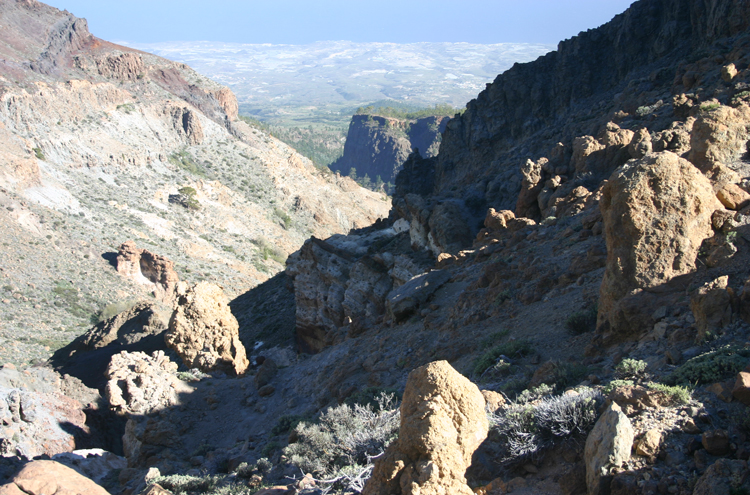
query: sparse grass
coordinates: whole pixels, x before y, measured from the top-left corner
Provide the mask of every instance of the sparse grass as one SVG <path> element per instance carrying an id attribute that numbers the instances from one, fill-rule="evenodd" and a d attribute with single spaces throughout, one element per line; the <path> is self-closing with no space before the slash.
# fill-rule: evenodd
<path id="1" fill-rule="evenodd" d="M 281 220 L 283 223 L 284 228 L 288 230 L 292 225 L 292 220 L 290 216 L 284 211 L 278 208 L 274 208 L 274 216 Z"/>
<path id="2" fill-rule="evenodd" d="M 197 162 L 188 151 L 182 151 L 177 153 L 173 153 L 169 158 L 169 162 L 178 167 L 194 175 L 205 177 L 205 171 L 201 165 Z"/>
<path id="3" fill-rule="evenodd" d="M 137 300 L 127 300 L 123 301 L 119 301 L 106 306 L 98 313 L 97 318 L 97 322 L 101 322 L 109 319 L 121 313 L 129 310 L 133 308 L 138 302 Z"/>
<path id="4" fill-rule="evenodd" d="M 272 244 L 264 236 L 250 241 L 257 246 L 259 250 L 259 254 L 262 260 L 271 259 L 283 265 L 286 261 L 286 257 L 281 250 Z"/>

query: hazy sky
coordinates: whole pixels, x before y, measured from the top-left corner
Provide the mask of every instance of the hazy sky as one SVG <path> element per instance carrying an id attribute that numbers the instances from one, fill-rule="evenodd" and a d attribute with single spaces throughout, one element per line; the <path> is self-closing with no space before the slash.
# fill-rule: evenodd
<path id="1" fill-rule="evenodd" d="M 150 42 L 203 40 L 248 43 L 275 43 L 298 44 L 329 40 L 346 40 L 360 42 L 455 42 L 494 43 L 511 42 L 554 43 L 605 23 L 631 5 L 631 0 L 326 0 L 52 0 L 46 2 L 60 9 L 66 9 L 77 16 L 87 18 L 92 34 L 110 41 Z"/>

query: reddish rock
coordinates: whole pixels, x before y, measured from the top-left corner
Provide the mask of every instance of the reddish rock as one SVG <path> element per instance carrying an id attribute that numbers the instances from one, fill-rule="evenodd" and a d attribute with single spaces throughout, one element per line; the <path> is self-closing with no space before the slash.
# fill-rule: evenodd
<path id="1" fill-rule="evenodd" d="M 72 469 L 54 461 L 39 460 L 29 463 L 12 479 L 11 483 L 0 486 L 0 495 L 88 495 L 109 495 L 105 489 Z"/>
<path id="2" fill-rule="evenodd" d="M 730 440 L 727 430 L 712 430 L 707 432 L 704 432 L 701 438 L 701 442 L 703 446 L 709 454 L 719 456 L 727 455 L 730 451 Z"/>
<path id="3" fill-rule="evenodd" d="M 729 210 L 739 210 L 750 204 L 750 194 L 736 184 L 728 183 L 721 188 L 717 193 L 717 197 L 722 204 Z"/>
<path id="4" fill-rule="evenodd" d="M 150 252 L 144 249 L 138 249 L 134 241 L 127 241 L 119 247 L 116 263 L 118 273 L 146 286 L 154 292 L 154 296 L 159 300 L 169 304 L 174 300 L 177 286 L 179 282 L 179 278 L 174 268 L 174 263 L 167 258 Z"/>

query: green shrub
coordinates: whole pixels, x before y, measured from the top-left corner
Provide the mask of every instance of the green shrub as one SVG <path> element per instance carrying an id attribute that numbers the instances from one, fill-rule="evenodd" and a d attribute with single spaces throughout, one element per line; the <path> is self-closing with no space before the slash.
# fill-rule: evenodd
<path id="1" fill-rule="evenodd" d="M 151 484 L 158 484 L 162 487 L 170 491 L 175 495 L 188 494 L 186 495 L 199 494 L 203 494 L 215 491 L 222 477 L 209 475 L 203 476 L 197 476 L 174 474 L 175 475 L 160 476 L 153 479 Z"/>
<path id="2" fill-rule="evenodd" d="M 631 380 L 612 380 L 608 385 L 604 387 L 604 393 L 608 395 L 615 389 L 619 387 L 628 386 L 633 386 L 634 382 Z"/>
<path id="3" fill-rule="evenodd" d="M 575 312 L 568 317 L 565 322 L 565 329 L 572 335 L 578 335 L 592 331 L 596 329 L 596 326 L 598 309 L 597 304 L 588 309 Z"/>
<path id="4" fill-rule="evenodd" d="M 641 376 L 645 371 L 648 365 L 645 361 L 628 358 L 626 358 L 615 366 L 615 372 L 618 377 L 623 378 L 636 378 Z"/>
<path id="5" fill-rule="evenodd" d="M 492 429 L 499 434 L 501 445 L 501 461 L 515 461 L 529 457 L 552 445 L 558 440 L 574 435 L 588 433 L 597 418 L 597 410 L 602 398 L 599 392 L 591 389 L 587 389 L 576 395 L 566 395 L 541 399 L 537 404 L 515 403 L 490 416 Z"/>
<path id="6" fill-rule="evenodd" d="M 300 422 L 295 429 L 299 440 L 285 448 L 284 453 L 292 463 L 306 473 L 311 473 L 315 476 L 331 480 L 340 477 L 343 485 L 362 482 L 371 468 L 371 457 L 381 454 L 392 440 L 397 437 L 399 425 L 399 412 L 392 395 L 381 394 L 377 408 L 356 404 L 352 407 L 346 404 L 331 408 L 322 414 L 317 423 Z"/>
<path id="7" fill-rule="evenodd" d="M 186 151 L 180 151 L 182 152 L 174 153 L 169 156 L 169 162 L 178 167 L 194 175 L 205 177 L 205 172 L 199 163 L 197 163 L 190 153 Z"/>
<path id="8" fill-rule="evenodd" d="M 670 397 L 669 405 L 676 406 L 689 403 L 692 397 L 691 391 L 686 386 L 671 386 L 656 382 L 652 382 L 647 385 L 649 389 L 659 391 Z"/>
<path id="9" fill-rule="evenodd" d="M 532 387 L 534 388 L 524 390 L 517 396 L 516 401 L 518 403 L 526 404 L 526 403 L 535 401 L 543 397 L 551 395 L 554 391 L 554 387 L 547 384 L 542 384 L 537 387 Z"/>
<path id="10" fill-rule="evenodd" d="M 719 103 L 708 103 L 700 106 L 700 110 L 704 112 L 708 112 L 717 109 L 721 106 Z"/>
<path id="11" fill-rule="evenodd" d="M 45 156 L 42 151 L 41 148 L 35 147 L 37 148 L 33 148 L 34 153 L 37 159 L 41 160 L 45 160 Z"/>
<path id="12" fill-rule="evenodd" d="M 501 356 L 505 356 L 509 358 L 525 356 L 532 351 L 532 346 L 527 340 L 516 340 L 497 345 L 486 352 L 476 360 L 474 367 L 474 376 L 480 376 L 489 368 L 497 363 Z"/>
<path id="13" fill-rule="evenodd" d="M 736 374 L 747 366 L 750 359 L 750 349 L 737 346 L 727 346 L 702 354 L 689 360 L 672 372 L 664 382 L 673 385 L 694 385 L 718 382 Z"/>
<path id="14" fill-rule="evenodd" d="M 274 452 L 280 448 L 280 446 L 277 442 L 273 441 L 271 441 L 266 444 L 261 451 L 261 455 L 262 454 L 264 458 L 270 457 Z"/>

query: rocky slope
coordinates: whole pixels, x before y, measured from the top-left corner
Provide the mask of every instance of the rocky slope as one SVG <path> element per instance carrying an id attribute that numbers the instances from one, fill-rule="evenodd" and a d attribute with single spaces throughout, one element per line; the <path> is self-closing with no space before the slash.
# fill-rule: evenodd
<path id="1" fill-rule="evenodd" d="M 374 183 L 378 177 L 385 183 L 393 182 L 403 163 L 415 148 L 419 150 L 421 155 L 427 157 L 435 156 L 439 147 L 442 133 L 449 120 L 447 117 L 428 117 L 410 120 L 362 114 L 353 116 L 350 123 L 342 156 L 329 166 L 332 169 L 348 175 L 353 167 L 358 177 L 368 176 Z"/>
<path id="2" fill-rule="evenodd" d="M 34 1 L 7 0 L 0 3 L 0 161 L 0 220 L 3 232 L 0 361 L 20 364 L 47 357 L 49 351 L 74 338 L 96 313 L 108 305 L 142 297 L 143 285 L 118 278 L 104 257 L 128 239 L 174 261 L 182 279 L 219 281 L 231 295 L 239 294 L 269 278 L 283 267 L 283 259 L 312 234 L 324 237 L 368 225 L 388 212 L 385 197 L 359 188 L 353 181 L 321 172 L 307 160 L 282 143 L 237 120 L 237 102 L 232 92 L 180 64 L 101 40 L 88 33 L 86 21 Z"/>
<path id="3" fill-rule="evenodd" d="M 750 193 L 747 144 L 750 139 L 750 6 L 727 0 L 641 0 L 609 24 L 562 43 L 558 52 L 503 74 L 446 128 L 438 157 L 411 155 L 398 175 L 390 218 L 340 236 L 312 237 L 287 259 L 286 271 L 229 302 L 216 285 L 176 283 L 177 299 L 167 325 L 150 306 L 137 306 L 95 327 L 66 350 L 60 369 L 71 376 L 40 391 L 50 397 L 59 390 L 90 404 L 86 438 L 104 437 L 129 466 L 108 478 L 110 492 L 129 493 L 193 486 L 196 493 L 238 489 L 263 493 L 392 493 L 571 494 L 742 493 L 750 489 L 748 406 L 750 402 L 750 273 Z M 8 426 L 31 433 L 5 442 L 4 476 L 11 479 L 24 449 L 40 448 L 36 431 L 45 431 L 14 397 L 44 405 L 26 374 L 20 379 L 4 368 Z M 117 260 L 129 274 L 138 256 L 142 277 L 166 290 L 176 279 L 161 276 L 168 263 L 126 244 Z M 379 393 L 404 392 L 399 411 L 386 396 Z M 122 422 L 102 427 L 106 411 L 117 413 Z M 170 334 L 154 349 L 152 337 Z M 393 441 L 398 417 L 400 436 Z"/>

